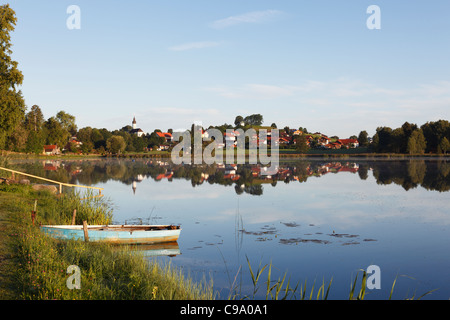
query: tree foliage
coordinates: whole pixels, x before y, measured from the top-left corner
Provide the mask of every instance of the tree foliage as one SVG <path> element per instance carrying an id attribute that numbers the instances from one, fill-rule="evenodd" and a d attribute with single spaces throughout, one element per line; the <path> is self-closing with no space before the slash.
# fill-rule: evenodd
<path id="1" fill-rule="evenodd" d="M 125 151 L 126 146 L 125 139 L 121 136 L 117 135 L 113 135 L 107 140 L 106 145 L 106 149 L 110 152 L 116 154 L 123 153 L 121 152 Z"/>
<path id="2" fill-rule="evenodd" d="M 18 63 L 11 58 L 12 52 L 11 36 L 10 33 L 14 31 L 17 19 L 13 10 L 7 5 L 0 5 L 0 148 L 5 147 L 6 140 L 13 132 L 23 119 L 26 109 L 24 100 L 21 91 L 17 88 L 23 83 L 23 76 L 21 72 L 18 68 Z"/>

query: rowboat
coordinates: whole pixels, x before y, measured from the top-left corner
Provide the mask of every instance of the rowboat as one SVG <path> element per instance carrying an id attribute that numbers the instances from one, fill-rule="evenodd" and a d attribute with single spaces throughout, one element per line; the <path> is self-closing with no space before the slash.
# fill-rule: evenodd
<path id="1" fill-rule="evenodd" d="M 169 242 L 173 242 L 178 240 L 181 230 L 180 226 L 168 225 L 92 225 L 86 226 L 86 233 L 83 225 L 42 225 L 41 230 L 48 235 L 58 239 L 77 239 L 118 244 L 147 244 Z"/>

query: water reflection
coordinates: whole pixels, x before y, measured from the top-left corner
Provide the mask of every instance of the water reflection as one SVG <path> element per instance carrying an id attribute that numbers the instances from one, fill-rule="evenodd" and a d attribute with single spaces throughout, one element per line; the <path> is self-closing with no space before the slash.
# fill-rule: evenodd
<path id="1" fill-rule="evenodd" d="M 347 159 L 339 161 L 322 159 L 307 159 L 281 162 L 275 175 L 269 176 L 261 174 L 265 167 L 250 165 L 215 165 L 211 166 L 189 165 L 178 165 L 162 160 L 99 159 L 95 160 L 45 161 L 14 161 L 14 167 L 18 170 L 66 183 L 103 186 L 118 208 L 114 213 L 114 219 L 129 224 L 182 224 L 183 232 L 176 248 L 151 248 L 143 253 L 149 256 L 158 255 L 158 259 L 167 259 L 202 279 L 205 274 L 213 273 L 215 286 L 227 292 L 239 270 L 244 273 L 244 283 L 251 281 L 244 269 L 247 264 L 246 256 L 255 264 L 273 263 L 280 273 L 272 276 L 277 279 L 286 269 L 294 282 L 334 277 L 331 298 L 348 298 L 349 279 L 353 271 L 375 264 L 382 268 L 382 291 L 370 293 L 375 298 L 388 296 L 393 281 L 399 273 L 421 281 L 410 284 L 398 281 L 395 294 L 404 295 L 411 289 L 421 293 L 440 288 L 432 297 L 447 299 L 450 288 L 449 232 L 448 195 L 450 188 L 450 161 L 443 159 L 391 160 Z M 172 253 L 176 255 L 175 259 L 165 256 Z"/>
<path id="2" fill-rule="evenodd" d="M 260 165 L 231 165 L 227 164 L 203 165 L 175 165 L 169 161 L 159 160 L 101 160 L 86 160 L 63 161 L 59 160 L 36 162 L 15 162 L 15 167 L 28 173 L 67 183 L 87 185 L 94 185 L 113 180 L 129 185 L 135 193 L 140 182 L 146 179 L 151 179 L 155 181 L 182 179 L 190 181 L 193 187 L 206 183 L 233 186 L 237 195 L 245 193 L 257 196 L 262 195 L 265 187 L 270 185 L 274 187 L 279 183 L 304 183 L 313 177 L 319 177 L 329 174 L 347 173 L 358 174 L 361 180 L 366 180 L 371 173 L 379 185 L 393 184 L 400 185 L 406 190 L 414 189 L 420 186 L 431 191 L 446 192 L 450 190 L 450 161 L 445 159 L 431 160 L 380 160 L 328 161 L 309 159 L 284 162 L 280 163 L 275 174 L 271 175 L 264 175 L 265 167 Z"/>

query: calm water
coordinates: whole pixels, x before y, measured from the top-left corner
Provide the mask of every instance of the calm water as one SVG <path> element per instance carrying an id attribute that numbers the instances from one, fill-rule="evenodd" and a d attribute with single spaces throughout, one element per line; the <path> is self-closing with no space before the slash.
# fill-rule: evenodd
<path id="1" fill-rule="evenodd" d="M 181 267 L 196 279 L 212 279 L 222 298 L 226 298 L 236 276 L 242 295 L 251 291 L 247 257 L 255 270 L 259 265 L 272 264 L 272 279 L 276 279 L 286 272 L 292 284 L 307 281 L 307 287 L 333 279 L 329 299 L 347 299 L 351 283 L 358 271 L 377 264 L 381 271 L 381 289 L 370 290 L 366 299 L 387 299 L 396 276 L 398 276 L 393 298 L 400 299 L 419 295 L 434 289 L 439 289 L 423 299 L 450 299 L 450 193 L 450 160 L 362 161 L 358 160 L 330 161 L 306 160 L 281 163 L 277 174 L 270 177 L 259 176 L 259 167 L 248 166 L 175 166 L 167 162 L 151 160 L 100 160 L 85 161 L 20 162 L 14 165 L 26 171 L 60 181 L 103 187 L 105 196 L 114 203 L 114 221 L 120 223 L 135 223 L 180 224 L 183 229 L 173 257 L 161 256 L 157 258 Z M 267 272 L 262 276 L 260 294 L 265 295 Z"/>

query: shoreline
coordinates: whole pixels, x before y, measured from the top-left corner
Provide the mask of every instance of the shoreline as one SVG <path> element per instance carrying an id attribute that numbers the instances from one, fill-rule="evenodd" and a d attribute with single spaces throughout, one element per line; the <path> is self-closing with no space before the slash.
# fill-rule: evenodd
<path id="1" fill-rule="evenodd" d="M 437 154 L 433 153 L 423 154 L 382 153 L 374 153 L 366 152 L 362 153 L 350 152 L 320 152 L 309 153 L 285 152 L 279 151 L 279 159 L 299 160 L 314 159 L 327 159 L 331 158 L 342 159 L 342 158 L 346 159 L 355 158 L 363 160 L 377 160 L 375 159 L 384 160 L 390 159 L 401 160 L 442 159 L 450 159 L 450 154 Z M 171 159 L 171 155 L 170 152 L 149 153 L 135 153 L 113 154 L 74 154 L 48 155 L 40 155 L 1 151 L 0 156 L 5 156 L 11 159 L 15 159 L 50 160 L 91 160 L 114 159 Z M 270 152 L 267 155 L 270 161 Z M 246 154 L 246 159 L 248 159 L 248 154 Z"/>

